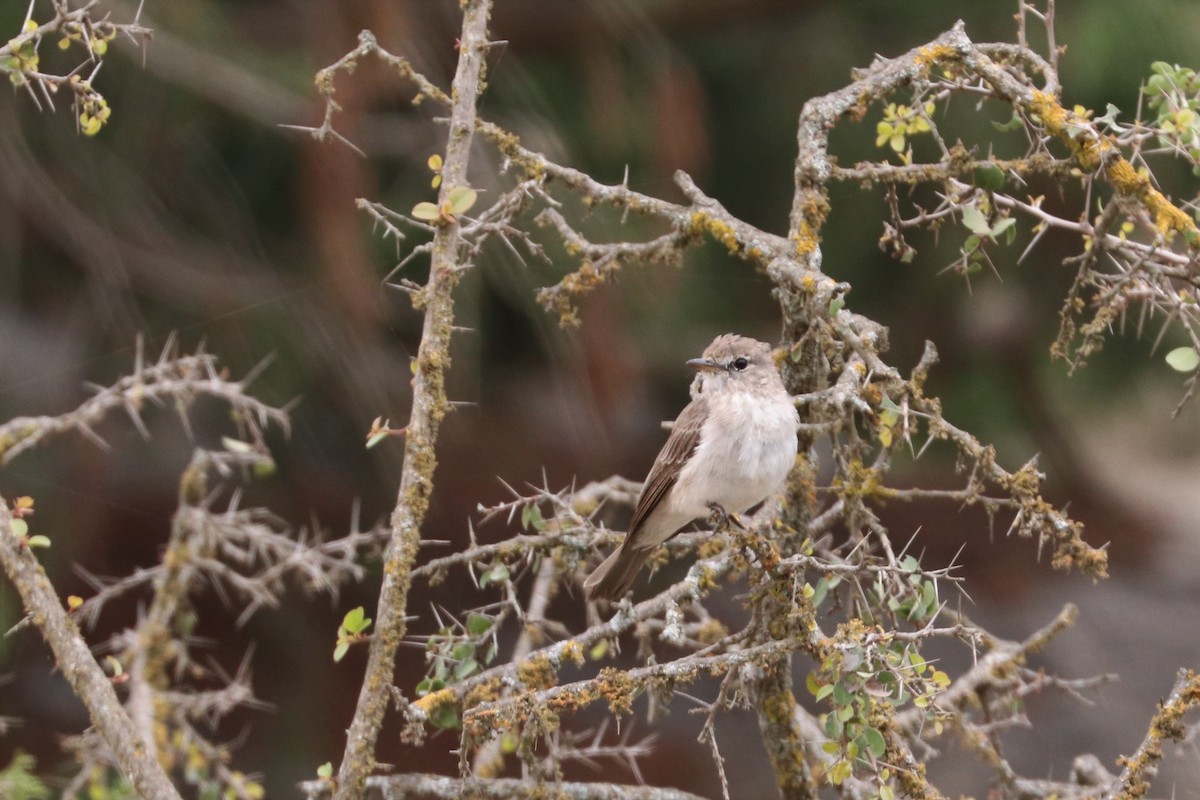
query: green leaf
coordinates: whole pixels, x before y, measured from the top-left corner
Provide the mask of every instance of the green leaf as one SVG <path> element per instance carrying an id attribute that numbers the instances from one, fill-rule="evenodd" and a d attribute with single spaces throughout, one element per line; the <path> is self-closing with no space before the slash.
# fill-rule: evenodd
<path id="1" fill-rule="evenodd" d="M 509 572 L 507 568 L 504 564 L 500 564 L 486 571 L 480 578 L 480 587 L 483 588 L 487 586 L 491 583 L 500 583 L 506 581 L 509 577 Z"/>
<path id="2" fill-rule="evenodd" d="M 523 506 L 521 523 L 523 529 L 528 529 L 531 524 L 535 530 L 544 531 L 547 526 L 539 507 L 535 504 Z"/>
<path id="3" fill-rule="evenodd" d="M 468 658 L 459 662 L 454 669 L 454 676 L 457 681 L 461 681 L 478 671 L 479 665 L 474 658 Z"/>
<path id="4" fill-rule="evenodd" d="M 889 784 L 883 784 L 879 790 L 879 800 L 894 800 L 894 790 Z"/>
<path id="5" fill-rule="evenodd" d="M 349 647 L 349 643 L 344 641 L 338 644 L 335 649 L 333 655 L 333 659 L 335 663 L 340 662 L 348 651 Z"/>
<path id="6" fill-rule="evenodd" d="M 451 213 L 455 215 L 461 215 L 471 208 L 475 204 L 477 197 L 477 192 L 469 187 L 458 186 L 450 190 L 447 197 L 450 207 Z"/>
<path id="7" fill-rule="evenodd" d="M 317 768 L 317 776 L 322 779 L 332 778 L 333 770 L 331 762 L 326 762 Z"/>
<path id="8" fill-rule="evenodd" d="M 977 168 L 973 173 L 972 183 L 976 186 L 987 191 L 993 192 L 1003 190 L 1005 183 L 1005 174 L 1000 168 L 992 165 Z M 1017 118 L 1017 125 L 1020 126 L 1019 118 Z"/>
<path id="9" fill-rule="evenodd" d="M 829 580 L 825 578 L 821 578 L 817 582 L 811 601 L 815 609 L 820 607 L 826 597 L 831 584 Z"/>
<path id="10" fill-rule="evenodd" d="M 817 701 L 820 701 L 827 697 L 834 692 L 835 686 L 834 684 L 826 684 L 819 687 L 814 694 Z"/>
<path id="11" fill-rule="evenodd" d="M 437 220 L 440 216 L 440 210 L 436 204 L 429 202 L 420 202 L 414 206 L 411 213 L 414 218 L 425 221 L 432 221 Z"/>
<path id="12" fill-rule="evenodd" d="M 829 306 L 829 314 L 831 317 L 836 316 L 845 305 L 845 301 L 844 296 L 839 296 L 830 301 Z"/>
<path id="13" fill-rule="evenodd" d="M 49 548 L 51 545 L 51 540 L 46 535 L 35 535 L 27 538 L 27 545 L 31 548 Z"/>
<path id="14" fill-rule="evenodd" d="M 886 742 L 881 732 L 875 728 L 871 727 L 866 727 L 863 732 L 863 735 L 868 747 L 873 755 L 877 758 L 882 758 L 886 751 Z"/>
<path id="15" fill-rule="evenodd" d="M 363 606 L 359 606 L 347 612 L 344 616 L 342 623 L 342 627 L 347 631 L 356 632 L 362 623 L 365 614 Z"/>
<path id="16" fill-rule="evenodd" d="M 22 539 L 28 535 L 28 524 L 25 520 L 18 518 L 13 518 L 10 522 L 11 529 L 14 535 Z"/>
<path id="17" fill-rule="evenodd" d="M 993 122 L 992 125 L 998 130 L 1004 132 L 1010 132 L 1021 128 L 1022 124 L 1020 115 L 1015 110 L 1010 120 L 1005 123 L 999 123 Z"/>
<path id="18" fill-rule="evenodd" d="M 492 627 L 493 621 L 491 617 L 477 613 L 469 615 L 466 625 L 467 632 L 474 636 L 480 636 L 486 632 Z"/>
<path id="19" fill-rule="evenodd" d="M 1194 347 L 1187 346 L 1173 349 L 1165 355 L 1165 359 L 1168 365 L 1177 371 L 1184 372 L 1191 372 L 1195 370 L 1200 363 L 1200 355 Z M 15 532 L 15 524 L 21 520 L 13 520 Z"/>
<path id="20" fill-rule="evenodd" d="M 436 727 L 442 729 L 447 729 L 458 728 L 460 724 L 458 713 L 456 708 L 451 704 L 443 704 L 434 709 L 429 718 L 430 722 Z"/>
<path id="21" fill-rule="evenodd" d="M 391 431 L 387 430 L 381 430 L 372 435 L 367 441 L 366 445 L 366 449 L 371 449 L 389 437 Z"/>
<path id="22" fill-rule="evenodd" d="M 45 800 L 51 796 L 50 790 L 35 774 L 36 760 L 33 756 L 18 749 L 14 752 L 11 762 L 0 773 L 0 795 L 9 800 Z"/>
<path id="23" fill-rule="evenodd" d="M 853 695 L 840 683 L 834 685 L 834 703 L 838 706 L 846 706 L 853 702 Z"/>
<path id="24" fill-rule="evenodd" d="M 990 234 L 993 238 L 997 238 L 1004 233 L 1016 225 L 1016 219 L 1012 217 L 1006 217 L 999 220 L 991 229 Z"/>
<path id="25" fill-rule="evenodd" d="M 986 236 L 990 234 L 990 227 L 984 214 L 976 206 L 968 206 L 962 209 L 962 220 L 965 227 L 972 232 L 980 236 Z"/>

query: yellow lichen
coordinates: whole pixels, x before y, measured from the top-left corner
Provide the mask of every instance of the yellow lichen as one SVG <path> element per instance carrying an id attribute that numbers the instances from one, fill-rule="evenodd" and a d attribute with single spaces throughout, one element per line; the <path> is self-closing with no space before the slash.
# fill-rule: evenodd
<path id="1" fill-rule="evenodd" d="M 582 647 L 577 640 L 570 640 L 564 644 L 561 656 L 561 660 L 565 662 L 569 661 L 573 663 L 577 666 L 582 666 L 584 662 L 584 652 Z"/>
<path id="2" fill-rule="evenodd" d="M 430 693 L 418 699 L 412 703 L 413 706 L 428 714 L 440 706 L 455 702 L 454 691 L 448 687 L 440 690 Z"/>
<path id="3" fill-rule="evenodd" d="M 724 245 L 729 252 L 736 255 L 740 252 L 741 245 L 733 228 L 726 222 L 716 219 L 703 211 L 693 211 L 690 220 L 690 229 L 698 233 L 702 232 L 707 233 L 720 243 Z"/>
<path id="4" fill-rule="evenodd" d="M 957 53 L 951 46 L 943 44 L 925 46 L 919 49 L 916 61 L 918 65 L 927 70 L 938 62 L 953 60 L 957 58 Z"/>
<path id="5" fill-rule="evenodd" d="M 545 655 L 532 658 L 522 662 L 517 667 L 517 676 L 527 689 L 540 690 L 552 687 L 557 683 L 557 676 L 552 665 Z"/>
<path id="6" fill-rule="evenodd" d="M 802 257 L 809 255 L 816 250 L 820 240 L 818 235 L 814 232 L 812 227 L 807 221 L 803 221 L 800 226 L 794 238 L 795 248 L 796 255 Z"/>

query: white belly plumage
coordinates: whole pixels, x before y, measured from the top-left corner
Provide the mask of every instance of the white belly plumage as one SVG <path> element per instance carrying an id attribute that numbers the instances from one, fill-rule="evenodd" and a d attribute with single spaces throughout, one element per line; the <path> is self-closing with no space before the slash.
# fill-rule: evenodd
<path id="1" fill-rule="evenodd" d="M 730 513 L 739 513 L 760 502 L 780 487 L 794 463 L 797 446 L 798 414 L 787 395 L 768 400 L 740 392 L 710 396 L 709 417 L 702 430 L 699 445 L 683 469 L 672 492 L 670 507 L 676 512 L 689 514 L 693 518 L 706 515 L 711 504 L 717 503 Z M 714 421 L 719 419 L 726 423 L 718 429 Z"/>

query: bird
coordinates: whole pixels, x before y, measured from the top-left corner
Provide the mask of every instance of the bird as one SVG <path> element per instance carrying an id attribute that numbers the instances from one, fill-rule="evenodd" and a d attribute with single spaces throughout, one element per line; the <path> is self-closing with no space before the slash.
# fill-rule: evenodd
<path id="1" fill-rule="evenodd" d="M 780 488 L 796 460 L 799 413 L 782 380 L 768 343 L 732 333 L 717 336 L 700 357 L 685 362 L 700 374 L 700 390 L 678 416 L 645 481 L 623 543 L 586 578 L 583 585 L 587 599 L 615 601 L 625 595 L 653 550 L 694 519 L 712 513 L 739 514 L 763 501 Z"/>

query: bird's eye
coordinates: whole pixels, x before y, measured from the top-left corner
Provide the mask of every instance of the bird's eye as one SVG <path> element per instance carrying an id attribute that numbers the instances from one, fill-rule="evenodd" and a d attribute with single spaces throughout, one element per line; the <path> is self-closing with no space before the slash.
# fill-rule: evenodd
<path id="1" fill-rule="evenodd" d="M 733 361 L 731 365 L 734 370 L 740 371 L 745 369 L 749 364 L 749 360 L 744 357 L 738 357 Z"/>

